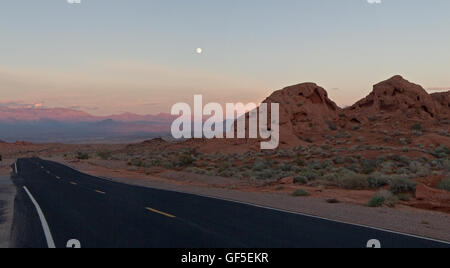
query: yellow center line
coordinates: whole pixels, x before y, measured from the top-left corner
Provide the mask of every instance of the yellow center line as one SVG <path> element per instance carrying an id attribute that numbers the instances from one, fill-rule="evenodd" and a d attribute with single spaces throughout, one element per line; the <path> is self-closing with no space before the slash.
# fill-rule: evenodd
<path id="1" fill-rule="evenodd" d="M 102 191 L 98 190 L 95 190 L 96 193 L 97 191 L 97 193 L 105 195 L 106 193 Z"/>
<path id="2" fill-rule="evenodd" d="M 78 184 L 74 182 L 70 182 L 70 184 L 75 185 L 76 185 Z"/>
<path id="3" fill-rule="evenodd" d="M 57 176 L 56 175 L 56 179 L 61 179 L 61 177 Z"/>
<path id="4" fill-rule="evenodd" d="M 172 218 L 176 218 L 176 217 L 172 215 L 158 210 L 148 207 L 146 207 L 146 210 L 156 213 Z"/>

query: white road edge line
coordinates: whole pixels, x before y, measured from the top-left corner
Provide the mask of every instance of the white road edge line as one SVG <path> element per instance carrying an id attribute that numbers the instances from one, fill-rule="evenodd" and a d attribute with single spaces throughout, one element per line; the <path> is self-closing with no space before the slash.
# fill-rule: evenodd
<path id="1" fill-rule="evenodd" d="M 43 213 L 39 205 L 30 192 L 27 188 L 26 186 L 23 186 L 24 189 L 30 198 L 34 205 L 38 213 L 43 229 L 48 246 L 48 248 L 56 248 L 53 238 L 51 234 L 50 229 Z"/>
<path id="2" fill-rule="evenodd" d="M 371 229 L 373 230 L 385 232 L 393 234 L 401 235 L 409 237 L 414 238 L 450 245 L 450 241 L 447 241 L 436 239 L 405 233 L 390 230 L 371 226 L 360 224 L 337 220 L 327 218 L 304 213 L 275 208 L 262 205 L 254 204 L 236 200 L 217 197 L 187 192 L 176 190 L 171 190 L 155 187 L 149 187 L 133 184 L 127 184 L 128 185 L 145 188 L 185 194 L 196 196 L 203 197 L 235 203 L 266 209 L 308 217 L 338 223 Z M 99 177 L 87 174 L 89 176 L 100 179 L 116 183 L 122 184 L 126 184 L 105 177 Z M 85 173 L 74 168 L 61 163 L 58 163 L 68 168 L 83 174 L 87 173 Z M 46 160 L 42 159 L 42 160 L 51 162 L 51 160 Z"/>

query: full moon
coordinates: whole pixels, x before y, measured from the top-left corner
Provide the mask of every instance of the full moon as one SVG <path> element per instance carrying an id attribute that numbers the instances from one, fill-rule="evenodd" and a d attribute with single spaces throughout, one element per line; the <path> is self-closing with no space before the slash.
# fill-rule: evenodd
<path id="1" fill-rule="evenodd" d="M 197 48 L 196 51 L 197 54 L 202 54 L 203 50 L 202 48 Z"/>

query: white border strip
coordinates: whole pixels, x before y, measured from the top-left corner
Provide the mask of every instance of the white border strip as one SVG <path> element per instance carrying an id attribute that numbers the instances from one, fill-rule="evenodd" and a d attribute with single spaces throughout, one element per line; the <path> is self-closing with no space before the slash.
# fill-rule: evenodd
<path id="1" fill-rule="evenodd" d="M 236 200 L 217 197 L 188 192 L 181 191 L 177 190 L 170 190 L 162 188 L 156 187 L 148 187 L 140 185 L 123 183 L 107 178 L 90 175 L 74 168 L 58 162 L 60 164 L 80 173 L 85 174 L 92 177 L 111 182 L 133 186 L 152 189 L 178 193 L 187 194 L 195 196 L 203 197 L 225 201 L 241 204 L 247 205 L 260 208 L 272 210 L 286 213 L 299 215 L 332 222 L 350 225 L 354 226 L 361 227 L 393 234 L 401 235 L 418 239 L 426 240 L 443 244 L 450 245 L 450 242 L 416 235 L 399 232 L 381 228 L 374 227 L 366 225 L 353 223 L 326 218 L 309 214 L 292 211 L 277 208 L 254 204 Z M 56 161 L 42 159 L 42 160 L 52 162 Z"/>
<path id="2" fill-rule="evenodd" d="M 39 205 L 27 188 L 26 186 L 23 186 L 24 189 L 30 198 L 34 205 L 38 213 L 43 229 L 48 246 L 48 248 L 56 248 L 53 238 L 51 234 L 50 229 L 43 213 Z"/>

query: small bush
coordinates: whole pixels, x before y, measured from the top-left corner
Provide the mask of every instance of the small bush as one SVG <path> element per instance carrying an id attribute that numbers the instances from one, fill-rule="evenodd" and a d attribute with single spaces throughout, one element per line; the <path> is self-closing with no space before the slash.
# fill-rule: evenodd
<path id="1" fill-rule="evenodd" d="M 295 193 L 291 194 L 296 197 L 305 197 L 310 195 L 307 191 L 300 189 L 297 190 L 293 192 Z"/>
<path id="2" fill-rule="evenodd" d="M 306 178 L 307 178 L 308 181 L 313 180 L 319 178 L 320 178 L 320 174 L 315 170 L 311 169 L 305 169 L 299 174 L 298 175 L 298 176 L 302 176 Z"/>
<path id="3" fill-rule="evenodd" d="M 309 179 L 307 177 L 303 176 L 297 176 L 295 177 L 294 178 L 294 183 L 303 184 L 305 184 L 309 182 Z"/>
<path id="4" fill-rule="evenodd" d="M 370 186 L 369 185 L 367 178 L 365 175 L 353 173 L 353 174 L 342 175 L 338 178 L 338 182 L 339 186 L 345 189 L 349 189 L 358 190 L 366 189 Z"/>
<path id="5" fill-rule="evenodd" d="M 394 207 L 397 202 L 398 202 L 398 198 L 390 192 L 385 190 L 382 190 L 375 194 L 375 196 L 369 201 L 368 206 L 371 207 L 380 207 L 384 205 L 391 207 Z"/>
<path id="6" fill-rule="evenodd" d="M 401 177 L 395 177 L 390 179 L 390 189 L 392 193 L 396 194 L 412 192 L 415 192 L 417 185 L 418 184 L 414 182 L 409 179 Z"/>
<path id="7" fill-rule="evenodd" d="M 450 156 L 450 149 L 445 146 L 441 145 L 440 144 L 432 153 L 435 157 L 440 158 L 446 158 L 449 154 Z"/>
<path id="8" fill-rule="evenodd" d="M 415 124 L 410 128 L 414 131 L 422 131 L 423 129 L 422 125 L 418 123 Z"/>
<path id="9" fill-rule="evenodd" d="M 135 158 L 130 161 L 128 163 L 129 166 L 142 167 L 144 164 L 142 160 L 137 158 Z"/>
<path id="10" fill-rule="evenodd" d="M 190 155 L 181 155 L 179 159 L 178 164 L 183 167 L 192 165 L 195 161 L 195 159 Z"/>
<path id="11" fill-rule="evenodd" d="M 334 164 L 341 165 L 341 164 L 345 164 L 346 162 L 346 158 L 342 156 L 339 156 L 333 159 Z"/>
<path id="12" fill-rule="evenodd" d="M 335 131 L 338 129 L 336 125 L 335 126 L 334 122 L 330 121 L 328 121 L 326 122 L 330 130 Z"/>
<path id="13" fill-rule="evenodd" d="M 268 162 L 263 159 L 259 158 L 257 159 L 256 159 L 253 165 L 252 169 L 255 171 L 261 171 L 267 168 L 268 166 L 269 168 Z"/>
<path id="14" fill-rule="evenodd" d="M 389 178 L 386 176 L 382 174 L 378 173 L 372 173 L 368 178 L 368 183 L 370 188 L 378 189 L 379 188 L 385 186 L 389 184 Z"/>
<path id="15" fill-rule="evenodd" d="M 439 185 L 438 188 L 442 190 L 445 190 L 450 191 L 450 178 L 448 178 L 444 179 Z"/>
<path id="16" fill-rule="evenodd" d="M 411 197 L 411 196 L 412 195 L 408 194 L 400 193 L 402 194 L 398 194 L 397 196 L 399 200 L 407 202 L 410 201 Z"/>
<path id="17" fill-rule="evenodd" d="M 104 160 L 108 160 L 112 158 L 112 156 L 111 152 L 105 151 L 101 152 L 97 152 L 97 156 L 101 159 Z"/>
<path id="18" fill-rule="evenodd" d="M 368 204 L 369 207 L 379 207 L 383 206 L 386 200 L 385 197 L 377 194 L 373 197 L 372 197 Z"/>
<path id="19" fill-rule="evenodd" d="M 77 153 L 76 158 L 80 160 L 85 160 L 89 159 L 89 155 L 88 153 L 78 152 Z"/>

